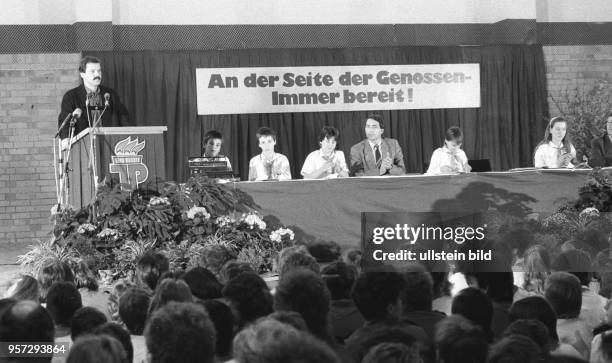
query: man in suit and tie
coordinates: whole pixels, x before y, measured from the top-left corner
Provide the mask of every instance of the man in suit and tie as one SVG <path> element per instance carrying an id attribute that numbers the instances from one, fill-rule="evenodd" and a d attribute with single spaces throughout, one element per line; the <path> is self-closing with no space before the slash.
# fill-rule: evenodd
<path id="1" fill-rule="evenodd" d="M 351 147 L 351 163 L 350 171 L 352 176 L 405 175 L 405 169 L 402 150 L 397 140 L 390 138 L 383 138 L 384 124 L 382 116 L 377 114 L 368 114 L 365 126 L 366 139 Z"/>

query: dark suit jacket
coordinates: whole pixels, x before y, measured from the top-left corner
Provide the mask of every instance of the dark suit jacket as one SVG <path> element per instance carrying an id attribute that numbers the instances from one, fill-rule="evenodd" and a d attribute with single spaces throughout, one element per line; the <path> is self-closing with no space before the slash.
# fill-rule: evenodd
<path id="1" fill-rule="evenodd" d="M 604 133 L 604 135 L 596 138 L 591 141 L 591 156 L 588 163 L 592 167 L 599 167 L 612 166 L 612 143 L 609 138 L 607 133 Z"/>
<path id="2" fill-rule="evenodd" d="M 352 146 L 350 152 L 351 156 L 350 167 L 350 172 L 351 176 L 376 176 L 380 175 L 379 168 L 376 164 L 374 153 L 367 139 L 366 139 Z M 401 175 L 405 174 L 404 160 L 402 150 L 397 140 L 389 138 L 383 138 L 381 142 L 381 159 L 385 157 L 388 152 L 393 161 L 392 167 L 387 173 L 387 175 Z"/>

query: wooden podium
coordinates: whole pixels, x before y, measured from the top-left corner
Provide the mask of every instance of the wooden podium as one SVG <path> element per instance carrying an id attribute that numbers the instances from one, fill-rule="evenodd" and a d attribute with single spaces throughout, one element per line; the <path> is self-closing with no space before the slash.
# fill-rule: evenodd
<path id="1" fill-rule="evenodd" d="M 135 189 L 157 190 L 158 184 L 165 181 L 165 167 L 164 134 L 168 127 L 163 126 L 150 126 L 148 127 L 100 127 L 93 129 L 85 129 L 75 137 L 72 146 L 68 172 L 69 184 L 69 203 L 77 209 L 91 202 L 95 196 L 94 174 L 99 182 L 110 180 L 114 183 L 130 184 Z M 95 175 L 92 171 L 92 159 L 90 155 L 94 155 Z"/>

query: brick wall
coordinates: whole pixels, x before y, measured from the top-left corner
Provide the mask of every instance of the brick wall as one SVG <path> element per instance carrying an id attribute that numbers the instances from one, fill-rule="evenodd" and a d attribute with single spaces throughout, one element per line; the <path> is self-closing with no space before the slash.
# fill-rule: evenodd
<path id="1" fill-rule="evenodd" d="M 576 88 L 587 90 L 593 87 L 598 80 L 607 79 L 612 80 L 612 45 L 599 45 L 597 46 L 544 46 L 543 49 L 547 71 L 548 98 L 550 114 L 554 116 L 559 114 L 558 109 L 550 96 L 560 99 L 558 96 L 566 90 L 572 90 Z"/>
<path id="2" fill-rule="evenodd" d="M 3 252 L 0 256 L 0 262 L 8 263 L 8 255 L 23 252 L 36 239 L 43 239 L 49 236 L 51 225 L 49 221 L 50 209 L 56 201 L 53 160 L 52 138 L 56 131 L 61 98 L 66 91 L 78 85 L 78 74 L 76 70 L 80 54 L 0 54 L 0 248 Z"/>

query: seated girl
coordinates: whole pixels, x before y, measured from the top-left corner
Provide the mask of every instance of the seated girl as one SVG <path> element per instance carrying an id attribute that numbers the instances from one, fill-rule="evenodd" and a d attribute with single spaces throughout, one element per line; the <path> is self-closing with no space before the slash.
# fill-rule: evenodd
<path id="1" fill-rule="evenodd" d="M 574 168 L 572 161 L 576 156 L 576 151 L 567 134 L 567 121 L 561 117 L 553 117 L 550 121 L 546 129 L 543 140 L 537 145 L 534 155 L 534 166 L 537 168 Z"/>
<path id="2" fill-rule="evenodd" d="M 285 155 L 275 152 L 274 148 L 276 144 L 276 133 L 271 129 L 267 127 L 260 127 L 257 132 L 256 135 L 259 142 L 259 146 L 262 150 L 261 154 L 254 156 L 249 163 L 249 181 L 276 180 L 289 180 L 292 178 L 288 159 Z"/>
<path id="3" fill-rule="evenodd" d="M 300 174 L 306 179 L 326 179 L 338 177 L 348 177 L 348 169 L 343 151 L 336 150 L 339 139 L 339 132 L 336 128 L 329 126 L 324 126 L 319 135 L 319 149 L 312 152 L 307 156 Z"/>
<path id="4" fill-rule="evenodd" d="M 471 171 L 471 168 L 468 163 L 468 159 L 465 153 L 461 148 L 463 137 L 462 131 L 458 127 L 452 126 L 446 132 L 444 145 L 433 152 L 430 163 L 426 174 L 434 175 L 447 174 L 466 173 Z"/>

